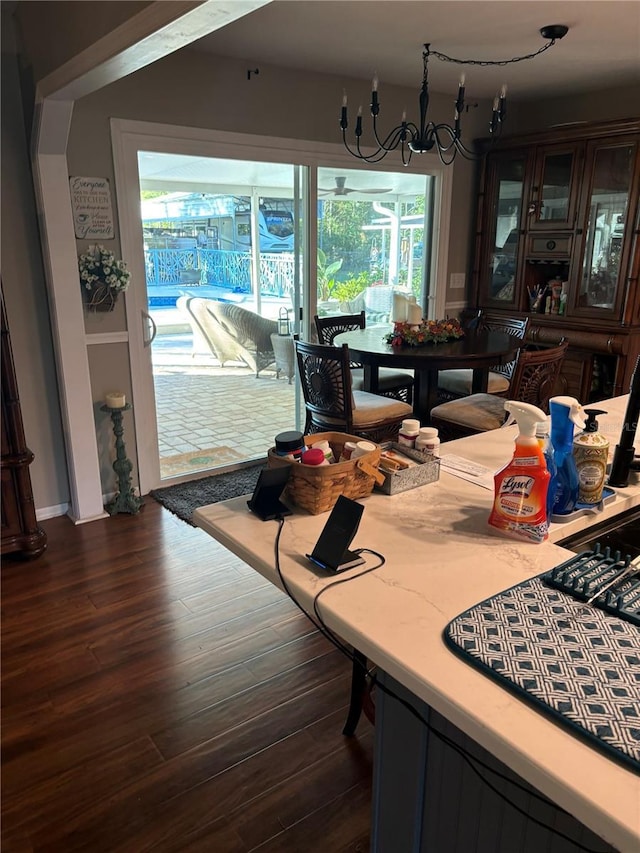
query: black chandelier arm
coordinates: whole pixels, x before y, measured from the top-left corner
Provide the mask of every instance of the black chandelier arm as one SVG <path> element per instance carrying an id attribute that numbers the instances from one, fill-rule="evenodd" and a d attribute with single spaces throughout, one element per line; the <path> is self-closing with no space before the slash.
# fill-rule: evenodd
<path id="1" fill-rule="evenodd" d="M 379 148 L 371 154 L 366 154 L 361 151 L 360 146 L 360 138 L 356 137 L 356 145 L 355 149 L 348 143 L 346 136 L 346 130 L 342 129 L 343 144 L 347 151 L 353 156 L 365 162 L 374 164 L 380 162 L 390 151 Z"/>
<path id="2" fill-rule="evenodd" d="M 443 155 L 443 151 L 436 145 L 438 156 L 442 164 L 446 166 L 452 165 L 456 157 L 457 151 L 455 148 L 453 153 L 449 159 L 446 159 Z"/>
<path id="3" fill-rule="evenodd" d="M 394 150 L 402 139 L 403 133 L 407 141 L 411 139 L 418 133 L 418 128 L 412 123 L 404 123 L 395 127 L 389 132 L 384 140 L 379 139 L 377 126 L 376 115 L 373 115 L 372 124 L 374 137 L 377 145 L 382 149 L 388 152 Z"/>
<path id="4" fill-rule="evenodd" d="M 434 132 L 436 137 L 439 150 L 446 152 L 454 148 L 463 156 L 467 159 L 474 160 L 478 159 L 481 155 L 472 149 L 468 148 L 462 141 L 460 137 L 453 132 L 451 127 L 444 123 L 435 125 Z M 440 134 L 444 131 L 451 140 L 448 145 L 442 145 Z"/>

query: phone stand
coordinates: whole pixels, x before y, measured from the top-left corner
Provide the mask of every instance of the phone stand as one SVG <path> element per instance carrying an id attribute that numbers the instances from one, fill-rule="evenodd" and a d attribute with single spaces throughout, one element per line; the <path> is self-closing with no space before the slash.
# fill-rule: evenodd
<path id="1" fill-rule="evenodd" d="M 277 468 L 270 469 L 266 468 L 261 471 L 251 499 L 247 503 L 249 509 L 263 520 L 271 520 L 291 514 L 291 510 L 279 499 L 292 471 L 289 466 L 282 466 Z"/>

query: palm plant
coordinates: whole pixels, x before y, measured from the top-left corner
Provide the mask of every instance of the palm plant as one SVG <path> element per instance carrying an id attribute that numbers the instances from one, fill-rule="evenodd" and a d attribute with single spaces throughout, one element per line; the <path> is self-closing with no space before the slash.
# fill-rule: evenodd
<path id="1" fill-rule="evenodd" d="M 338 283 L 334 277 L 342 266 L 343 260 L 341 259 L 327 264 L 326 254 L 322 250 L 318 248 L 317 253 L 317 281 L 318 295 L 321 301 L 327 301 L 331 296 L 335 287 Z"/>

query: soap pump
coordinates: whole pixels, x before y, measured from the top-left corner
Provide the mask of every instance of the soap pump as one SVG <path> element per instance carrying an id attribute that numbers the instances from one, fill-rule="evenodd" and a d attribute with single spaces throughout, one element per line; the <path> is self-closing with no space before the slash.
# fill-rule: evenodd
<path id="1" fill-rule="evenodd" d="M 584 410 L 587 417 L 584 431 L 574 439 L 573 455 L 579 477 L 579 502 L 592 505 L 601 504 L 608 460 L 609 442 L 598 430 L 597 416 L 607 412 L 603 410 L 589 408 Z"/>
<path id="2" fill-rule="evenodd" d="M 574 511 L 578 500 L 579 488 L 579 477 L 573 454 L 573 444 L 574 426 L 581 430 L 585 427 L 585 414 L 581 405 L 575 398 L 568 396 L 557 396 L 548 400 L 551 420 L 551 442 L 553 450 L 553 459 L 555 466 L 554 491 L 552 506 L 554 515 L 565 515 Z"/>

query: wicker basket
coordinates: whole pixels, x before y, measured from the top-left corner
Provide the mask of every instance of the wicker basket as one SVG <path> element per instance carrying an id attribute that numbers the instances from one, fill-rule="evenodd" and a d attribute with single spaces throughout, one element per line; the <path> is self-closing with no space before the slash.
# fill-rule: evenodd
<path id="1" fill-rule="evenodd" d="M 376 449 L 353 460 L 319 466 L 309 466 L 277 455 L 272 447 L 268 452 L 268 467 L 291 466 L 291 474 L 283 495 L 313 515 L 331 510 L 340 495 L 353 499 L 364 497 L 371 494 L 375 482 L 384 483 L 384 476 L 378 471 L 381 449 L 377 444 Z M 340 457 L 345 442 L 350 441 L 356 442 L 363 439 L 344 433 L 326 432 L 305 436 L 304 441 L 307 446 L 323 440 L 328 440 L 336 460 Z"/>

